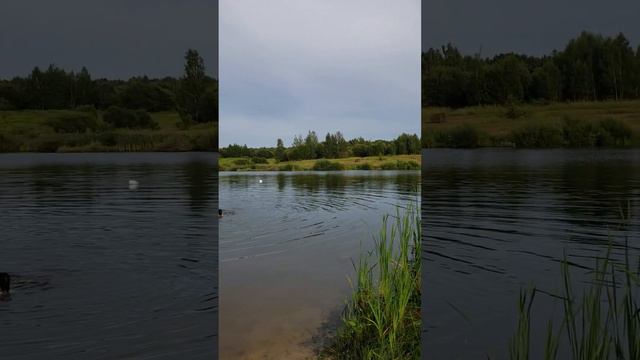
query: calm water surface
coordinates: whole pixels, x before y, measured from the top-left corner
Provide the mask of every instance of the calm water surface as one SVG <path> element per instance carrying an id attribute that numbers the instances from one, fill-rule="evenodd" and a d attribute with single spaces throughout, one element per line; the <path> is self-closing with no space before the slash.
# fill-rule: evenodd
<path id="1" fill-rule="evenodd" d="M 0 302 L 0 359 L 112 359 L 116 358 L 159 359 L 181 357 L 187 359 L 215 359 L 217 343 L 217 173 L 213 165 L 217 160 L 214 154 L 18 154 L 0 155 L 0 271 L 12 273 L 13 287 L 11 301 Z M 129 178 L 139 181 L 139 189 L 129 189 Z"/>
<path id="2" fill-rule="evenodd" d="M 507 343 L 515 328 L 517 299 L 520 288 L 534 284 L 541 290 L 560 295 L 560 261 L 565 251 L 573 266 L 575 286 L 580 288 L 590 277 L 585 273 L 594 266 L 594 257 L 603 255 L 611 238 L 615 243 L 614 254 L 619 257 L 626 236 L 635 253 L 640 246 L 640 224 L 638 220 L 640 201 L 640 150 L 533 150 L 425 150 L 422 157 L 423 169 L 422 203 L 424 252 L 423 259 L 424 354 L 429 354 L 432 359 L 483 359 L 488 354 L 493 359 L 507 359 Z M 548 296 L 538 294 L 534 312 L 534 332 L 544 331 L 547 320 L 560 314 L 561 305 Z M 631 202 L 631 222 L 623 230 L 615 230 L 620 222 L 620 207 Z M 541 348 L 538 338 L 531 348 Z"/>
<path id="3" fill-rule="evenodd" d="M 313 355 L 313 349 L 321 346 L 328 330 L 333 327 L 350 291 L 348 278 L 352 273 L 352 260 L 357 260 L 361 252 L 371 247 L 374 235 L 378 233 L 383 214 L 395 213 L 398 205 L 404 206 L 419 199 L 420 172 L 416 171 L 353 171 L 349 172 L 263 173 L 220 173 L 220 203 L 226 214 L 220 221 L 221 261 L 220 336 L 221 359 L 302 359 Z"/>

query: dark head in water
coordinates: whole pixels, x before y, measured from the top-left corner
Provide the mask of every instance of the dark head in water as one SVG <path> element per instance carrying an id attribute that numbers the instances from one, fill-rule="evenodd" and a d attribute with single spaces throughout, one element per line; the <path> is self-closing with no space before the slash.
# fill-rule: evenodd
<path id="1" fill-rule="evenodd" d="M 10 276 L 8 273 L 0 272 L 0 295 L 5 295 L 9 294 L 10 290 L 10 283 L 11 281 Z"/>
<path id="2" fill-rule="evenodd" d="M 223 212 L 220 208 L 218 211 L 218 213 L 219 217 L 223 217 Z"/>

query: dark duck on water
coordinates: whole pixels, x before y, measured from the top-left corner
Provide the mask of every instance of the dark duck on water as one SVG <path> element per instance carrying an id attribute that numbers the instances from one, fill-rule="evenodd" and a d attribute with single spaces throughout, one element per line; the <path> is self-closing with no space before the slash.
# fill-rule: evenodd
<path id="1" fill-rule="evenodd" d="M 0 300 L 5 297 L 8 297 L 10 293 L 10 289 L 11 279 L 9 274 L 8 273 L 0 272 Z"/>

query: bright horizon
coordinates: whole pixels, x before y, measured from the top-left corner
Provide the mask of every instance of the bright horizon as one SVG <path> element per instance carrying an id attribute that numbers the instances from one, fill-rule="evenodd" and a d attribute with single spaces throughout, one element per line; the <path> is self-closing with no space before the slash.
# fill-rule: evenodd
<path id="1" fill-rule="evenodd" d="M 275 148 L 277 144 L 277 140 L 279 139 L 283 140 L 284 146 L 287 147 L 291 147 L 295 136 L 301 136 L 304 138 L 307 136 L 308 132 L 300 134 L 296 134 L 289 136 L 274 138 L 272 145 L 258 146 L 251 146 L 250 144 L 242 143 L 231 143 L 224 146 L 220 146 L 220 148 L 224 148 L 230 145 L 238 145 L 242 146 L 245 145 L 249 148 Z M 400 132 L 395 135 L 391 135 L 387 138 L 370 138 L 359 136 L 349 136 L 341 132 L 343 136 L 346 141 L 361 137 L 367 141 L 377 141 L 381 140 L 386 141 L 390 141 L 395 139 L 404 133 Z M 316 130 L 316 135 L 321 143 L 325 141 L 325 137 L 328 133 L 318 133 Z M 414 135 L 420 137 L 420 133 L 410 133 L 404 132 L 405 134 Z M 332 134 L 336 133 L 336 131 L 328 131 Z"/>

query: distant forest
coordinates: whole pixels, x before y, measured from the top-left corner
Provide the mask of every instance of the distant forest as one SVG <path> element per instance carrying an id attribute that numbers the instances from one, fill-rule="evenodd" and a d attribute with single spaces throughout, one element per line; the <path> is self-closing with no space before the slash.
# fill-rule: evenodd
<path id="1" fill-rule="evenodd" d="M 21 110 L 47 110 L 74 109 L 92 107 L 98 110 L 117 109 L 144 110 L 148 112 L 176 111 L 194 123 L 218 121 L 218 84 L 217 80 L 205 75 L 204 62 L 196 50 L 188 50 L 185 56 L 185 72 L 182 78 L 167 77 L 160 79 L 151 79 L 146 76 L 136 77 L 126 80 L 94 79 L 86 67 L 77 72 L 68 72 L 52 64 L 45 70 L 35 67 L 28 76 L 9 79 L 0 79 L 0 111 Z"/>
<path id="2" fill-rule="evenodd" d="M 295 136 L 291 147 L 286 147 L 281 139 L 277 139 L 276 147 L 270 148 L 249 148 L 245 145 L 232 144 L 225 148 L 220 148 L 221 157 L 249 157 L 261 159 L 274 158 L 278 161 L 288 161 L 318 159 L 335 159 L 355 156 L 359 157 L 393 155 L 420 154 L 421 144 L 418 135 L 402 134 L 395 139 L 390 141 L 380 140 L 366 140 L 362 137 L 346 140 L 340 132 L 326 134 L 324 141 L 320 141 L 314 131 L 309 131 L 306 137 L 301 136 Z"/>
<path id="3" fill-rule="evenodd" d="M 499 105 L 522 102 L 529 103 L 543 103 L 565 101 L 592 101 L 634 99 L 640 98 L 640 46 L 634 50 L 625 36 L 620 34 L 615 37 L 606 37 L 584 31 L 580 36 L 569 41 L 564 49 L 542 57 L 529 56 L 512 53 L 500 54 L 487 59 L 478 54 L 471 56 L 462 54 L 455 46 L 449 44 L 439 49 L 430 49 L 422 53 L 422 107 L 435 106 L 456 108 L 480 105 Z"/>

